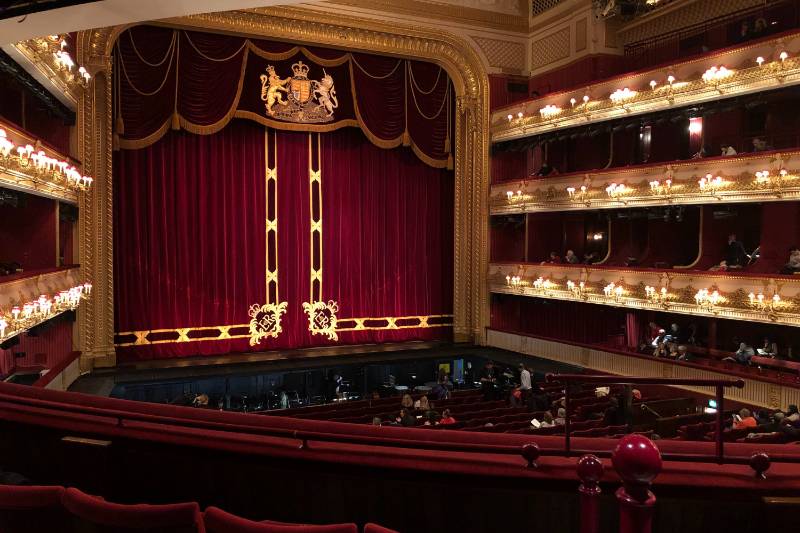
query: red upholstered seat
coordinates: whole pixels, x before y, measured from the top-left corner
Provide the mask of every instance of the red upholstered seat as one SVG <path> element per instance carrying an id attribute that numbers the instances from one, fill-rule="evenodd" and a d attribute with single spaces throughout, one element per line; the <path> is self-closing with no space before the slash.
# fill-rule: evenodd
<path id="1" fill-rule="evenodd" d="M 209 507 L 203 515 L 207 533 L 358 533 L 357 526 L 353 524 L 310 525 L 300 524 L 290 524 L 270 521 L 256 522 L 233 515 L 215 507 Z"/>
<path id="2" fill-rule="evenodd" d="M 56 486 L 26 486 L 0 485 L 0 533 L 36 533 L 67 532 L 72 531 L 69 525 L 69 520 L 61 502 L 64 488 Z"/>
<path id="3" fill-rule="evenodd" d="M 90 530 L 94 533 L 121 533 L 125 532 L 150 533 L 206 533 L 198 504 L 194 502 L 164 505 L 150 505 L 146 504 L 126 505 L 110 503 L 96 497 L 88 495 L 74 488 L 68 488 L 64 494 L 63 505 L 71 515 L 73 522 L 78 530 Z"/>
<path id="4" fill-rule="evenodd" d="M 367 523 L 364 529 L 364 533 L 400 533 L 398 532 L 381 526 L 376 524 L 371 523 Z"/>

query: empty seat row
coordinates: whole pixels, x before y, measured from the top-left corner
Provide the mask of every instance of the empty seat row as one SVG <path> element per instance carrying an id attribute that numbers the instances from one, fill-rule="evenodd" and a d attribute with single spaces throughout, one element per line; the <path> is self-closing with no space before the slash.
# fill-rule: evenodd
<path id="1" fill-rule="evenodd" d="M 233 515 L 215 507 L 209 507 L 203 513 L 196 502 L 161 505 L 142 504 L 126 505 L 107 502 L 102 498 L 89 495 L 73 488 L 66 489 L 58 486 L 26 486 L 0 485 L 0 533 L 75 533 L 89 531 L 96 533 L 333 533 L 359 533 L 356 524 L 307 525 L 267 521 L 257 522 Z M 366 524 L 363 533 L 398 533 L 374 524 Z"/>

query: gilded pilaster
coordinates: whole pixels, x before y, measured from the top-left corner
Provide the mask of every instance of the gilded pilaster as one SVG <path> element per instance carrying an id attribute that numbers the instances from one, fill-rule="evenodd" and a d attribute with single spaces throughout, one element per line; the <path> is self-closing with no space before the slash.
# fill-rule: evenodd
<path id="1" fill-rule="evenodd" d="M 112 85 L 111 56 L 105 51 L 86 49 L 87 34 L 100 32 L 82 32 L 79 41 L 79 56 L 93 75 L 92 82 L 78 100 L 78 150 L 85 169 L 95 176 L 95 188 L 81 197 L 79 220 L 79 258 L 84 278 L 94 285 L 93 297 L 79 310 L 77 344 L 82 353 L 81 368 L 85 370 L 100 366 L 114 366 L 116 362 L 114 346 L 113 283 L 113 218 L 112 175 Z"/>

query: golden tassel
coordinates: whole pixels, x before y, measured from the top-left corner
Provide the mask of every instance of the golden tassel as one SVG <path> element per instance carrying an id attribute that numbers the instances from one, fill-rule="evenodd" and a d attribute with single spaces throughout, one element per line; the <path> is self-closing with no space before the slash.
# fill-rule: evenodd
<path id="1" fill-rule="evenodd" d="M 176 112 L 172 114 L 171 127 L 174 130 L 180 130 L 180 120 L 179 116 L 177 112 Z"/>
<path id="2" fill-rule="evenodd" d="M 124 135 L 125 133 L 124 122 L 121 114 L 120 113 L 117 117 L 115 125 L 115 130 L 117 135 Z"/>
<path id="3" fill-rule="evenodd" d="M 118 151 L 120 148 L 120 138 L 118 133 L 114 132 L 112 135 L 112 151 Z"/>
<path id="4" fill-rule="evenodd" d="M 448 153 L 447 164 L 447 169 L 449 170 L 453 170 L 454 168 L 454 161 L 452 155 Z"/>
<path id="5" fill-rule="evenodd" d="M 405 147 L 411 146 L 411 141 L 410 136 L 407 130 L 403 132 L 402 139 L 402 145 Z"/>

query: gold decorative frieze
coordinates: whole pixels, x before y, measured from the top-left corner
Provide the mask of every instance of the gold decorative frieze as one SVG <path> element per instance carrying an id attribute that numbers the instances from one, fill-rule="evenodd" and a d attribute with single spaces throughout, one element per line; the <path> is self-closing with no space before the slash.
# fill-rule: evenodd
<path id="1" fill-rule="evenodd" d="M 768 202 L 800 199 L 800 151 L 751 153 L 739 156 L 696 159 L 673 163 L 627 167 L 596 172 L 563 175 L 552 178 L 515 181 L 494 185 L 491 190 L 490 207 L 492 214 L 655 206 L 672 204 L 677 205 L 742 202 Z"/>
<path id="2" fill-rule="evenodd" d="M 496 263 L 489 266 L 488 280 L 490 292 L 563 300 L 579 301 L 604 305 L 742 320 L 800 326 L 800 278 L 737 275 L 728 273 L 640 270 L 573 265 Z"/>
<path id="3" fill-rule="evenodd" d="M 77 100 L 83 89 L 87 88 L 92 77 L 86 68 L 78 64 L 67 49 L 67 36 L 63 34 L 55 34 L 14 43 L 13 48 L 15 59 L 20 59 L 32 66 L 38 74 L 37 78 L 41 81 L 46 80 L 50 84 L 52 91 L 66 104 L 72 109 L 76 108 Z"/>
<path id="4" fill-rule="evenodd" d="M 491 118 L 491 142 L 501 142 L 577 126 L 697 104 L 710 101 L 800 84 L 800 32 L 786 36 L 730 49 L 694 60 L 608 79 L 579 89 L 559 92 L 507 106 L 494 112 Z M 543 50 L 533 49 L 540 61 L 553 59 Z M 542 113 L 542 109 L 557 109 L 559 113 Z"/>
<path id="5" fill-rule="evenodd" d="M 76 309 L 81 301 L 89 297 L 92 287 L 90 283 L 79 282 L 80 273 L 78 268 L 50 272 L 5 282 L 0 279 L 0 342 L 20 334 L 29 329 L 66 311 Z"/>
<path id="6" fill-rule="evenodd" d="M 11 188 L 72 203 L 77 203 L 77 193 L 86 190 L 91 186 L 93 179 L 83 175 L 69 159 L 57 152 L 45 146 L 38 140 L 4 123 L 0 123 L 0 186 Z"/>
<path id="7" fill-rule="evenodd" d="M 214 341 L 251 338 L 250 324 L 234 324 L 228 325 L 175 328 L 122 332 L 116 333 L 116 347 L 206 341 Z M 325 328 L 325 334 L 331 333 L 336 334 L 341 332 L 410 329 L 424 329 L 444 327 L 453 327 L 453 315 L 424 315 L 420 316 L 338 318 L 331 328 Z"/>

